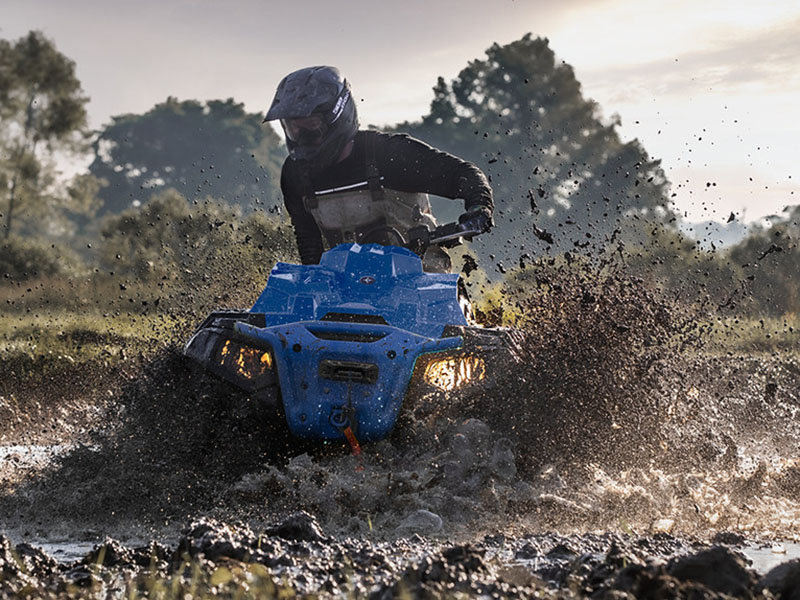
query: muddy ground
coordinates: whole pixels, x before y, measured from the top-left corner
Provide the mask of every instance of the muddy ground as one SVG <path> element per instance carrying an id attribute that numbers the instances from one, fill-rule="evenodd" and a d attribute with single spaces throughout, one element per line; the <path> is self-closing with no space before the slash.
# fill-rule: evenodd
<path id="1" fill-rule="evenodd" d="M 108 370 L 99 365 L 65 367 L 33 386 L 7 363 L 4 370 L 0 504 L 2 592 L 13 595 L 28 585 L 54 593 L 110 594 L 115 589 L 147 588 L 157 576 L 177 586 L 198 584 L 230 591 L 245 584 L 274 592 L 282 586 L 301 593 L 383 596 L 468 593 L 488 596 L 567 595 L 602 597 L 669 597 L 756 596 L 766 587 L 774 595 L 788 594 L 798 576 L 794 562 L 768 574 L 763 566 L 756 570 L 737 552 L 759 547 L 791 550 L 800 532 L 800 420 L 800 365 L 792 355 L 713 352 L 703 346 L 703 331 L 692 314 L 655 299 L 634 281 L 614 279 L 595 284 L 554 285 L 520 310 L 529 316 L 517 362 L 509 362 L 497 388 L 445 397 L 418 398 L 407 406 L 393 435 L 355 457 L 342 444 L 312 445 L 289 438 L 279 419 L 261 405 L 200 372 L 181 357 L 176 343 Z M 88 557 L 58 563 L 25 543 L 101 544 Z"/>
<path id="2" fill-rule="evenodd" d="M 190 524 L 171 548 L 155 542 L 134 548 L 108 538 L 77 561 L 59 564 L 52 557 L 27 544 L 14 545 L 0 536 L 0 591 L 6 598 L 33 593 L 40 597 L 130 597 L 138 594 L 159 597 L 293 597 L 297 596 L 393 598 L 398 597 L 593 598 L 794 598 L 800 578 L 800 560 L 795 559 L 758 574 L 739 548 L 744 540 L 734 534 L 717 535 L 709 544 L 666 535 L 642 536 L 608 533 L 574 535 L 530 534 L 514 538 L 494 534 L 468 543 L 450 543 L 443 537 L 402 536 L 391 541 L 327 535 L 312 516 L 302 511 L 257 532 L 245 525 L 229 525 L 205 519 Z"/>

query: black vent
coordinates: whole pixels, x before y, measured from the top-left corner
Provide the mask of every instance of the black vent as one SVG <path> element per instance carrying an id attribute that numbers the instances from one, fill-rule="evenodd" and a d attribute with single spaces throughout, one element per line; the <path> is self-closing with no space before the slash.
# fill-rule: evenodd
<path id="1" fill-rule="evenodd" d="M 348 381 L 358 383 L 366 383 L 370 384 L 375 383 L 378 379 L 378 366 L 371 363 L 364 363 L 344 361 L 322 360 L 319 366 L 319 373 L 320 377 L 337 381 Z"/>
<path id="2" fill-rule="evenodd" d="M 311 327 L 307 327 L 308 331 L 318 339 L 330 341 L 339 341 L 356 342 L 371 343 L 379 340 L 385 337 L 385 333 L 346 332 L 333 332 L 323 329 L 316 329 Z"/>
<path id="3" fill-rule="evenodd" d="M 355 323 L 360 323 L 382 325 L 387 325 L 386 319 L 379 315 L 357 314 L 352 313 L 328 312 L 320 320 L 325 321 Z"/>

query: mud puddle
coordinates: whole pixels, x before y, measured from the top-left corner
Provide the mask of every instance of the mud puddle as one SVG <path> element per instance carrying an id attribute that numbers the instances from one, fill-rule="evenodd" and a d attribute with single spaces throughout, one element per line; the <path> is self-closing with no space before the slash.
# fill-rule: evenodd
<path id="1" fill-rule="evenodd" d="M 733 547 L 750 561 L 750 566 L 756 573 L 763 575 L 778 565 L 800 558 L 800 543 L 794 542 L 769 542 L 771 543 L 753 544 L 747 544 Z M 92 541 L 67 541 L 25 540 L 31 545 L 41 550 L 62 565 L 68 565 L 81 561 L 103 542 L 103 538 L 98 538 Z M 521 566 L 533 572 L 537 572 L 546 566 L 546 559 L 537 558 L 531 559 L 517 559 L 512 552 L 501 550 L 489 556 L 497 559 L 503 566 L 508 567 Z M 140 547 L 148 545 L 145 540 L 140 540 L 130 545 Z M 10 539 L 16 543 L 22 543 L 23 540 L 11 535 Z M 166 546 L 174 545 L 169 541 L 161 539 L 160 543 Z"/>
<path id="2" fill-rule="evenodd" d="M 94 549 L 103 540 L 98 540 L 91 542 L 49 541 L 41 541 L 33 539 L 26 542 L 56 560 L 59 564 L 68 565 L 80 561 Z M 17 544 L 24 543 L 21 541 L 16 541 Z M 9 536 L 13 541 L 14 537 Z"/>
<path id="3" fill-rule="evenodd" d="M 800 543 L 794 542 L 774 542 L 753 546 L 746 546 L 741 549 L 742 553 L 752 562 L 752 568 L 760 573 L 765 573 L 777 566 L 783 563 L 800 558 Z"/>
<path id="4" fill-rule="evenodd" d="M 800 559 L 800 543 L 792 542 L 777 542 L 764 544 L 739 546 L 734 548 L 750 561 L 750 565 L 753 570 L 762 575 L 780 564 L 796 559 Z M 92 541 L 52 541 L 29 539 L 25 541 L 32 546 L 39 549 L 63 565 L 68 565 L 80 561 L 102 543 L 103 539 L 99 538 Z M 545 566 L 545 561 L 537 558 L 531 559 L 515 559 L 510 552 L 499 552 L 493 556 L 505 566 L 511 567 L 519 565 L 535 572 Z M 23 543 L 23 540 L 10 535 L 11 540 L 16 544 Z M 132 545 L 141 547 L 147 545 L 143 539 Z M 169 542 L 163 540 L 159 543 L 169 546 Z"/>

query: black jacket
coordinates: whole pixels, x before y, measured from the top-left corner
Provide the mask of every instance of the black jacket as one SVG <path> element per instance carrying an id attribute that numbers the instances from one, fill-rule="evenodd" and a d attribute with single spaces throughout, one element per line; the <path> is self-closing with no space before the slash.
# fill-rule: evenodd
<path id="1" fill-rule="evenodd" d="M 316 192 L 363 182 L 363 189 L 367 189 L 367 166 L 365 136 L 375 134 L 375 162 L 385 188 L 408 192 L 421 192 L 449 198 L 463 198 L 467 210 L 479 205 L 493 210 L 492 192 L 484 173 L 474 165 L 450 154 L 438 150 L 408 135 L 359 131 L 356 135 L 353 150 L 346 159 L 310 176 L 310 184 Z M 305 208 L 302 198 L 307 184 L 297 162 L 288 157 L 282 168 L 281 185 L 285 205 L 294 226 L 298 249 L 303 264 L 315 264 L 319 262 L 323 249 L 322 236 L 313 217 Z"/>

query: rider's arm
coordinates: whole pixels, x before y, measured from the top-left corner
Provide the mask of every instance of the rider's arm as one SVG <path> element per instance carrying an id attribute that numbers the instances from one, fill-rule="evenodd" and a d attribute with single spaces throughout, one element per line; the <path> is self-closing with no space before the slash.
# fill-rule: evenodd
<path id="1" fill-rule="evenodd" d="M 323 251 L 322 239 L 320 231 L 313 217 L 304 206 L 301 193 L 285 163 L 281 176 L 281 187 L 284 199 L 284 203 L 294 228 L 296 241 L 302 264 L 318 264 Z"/>
<path id="2" fill-rule="evenodd" d="M 377 160 L 380 173 L 385 177 L 384 186 L 388 188 L 414 192 L 422 191 L 447 198 L 463 198 L 466 211 L 481 206 L 485 207 L 491 212 L 493 208 L 492 191 L 486 176 L 478 167 L 451 154 L 438 150 L 419 140 L 403 134 L 383 135 L 381 144 L 377 144 Z"/>

